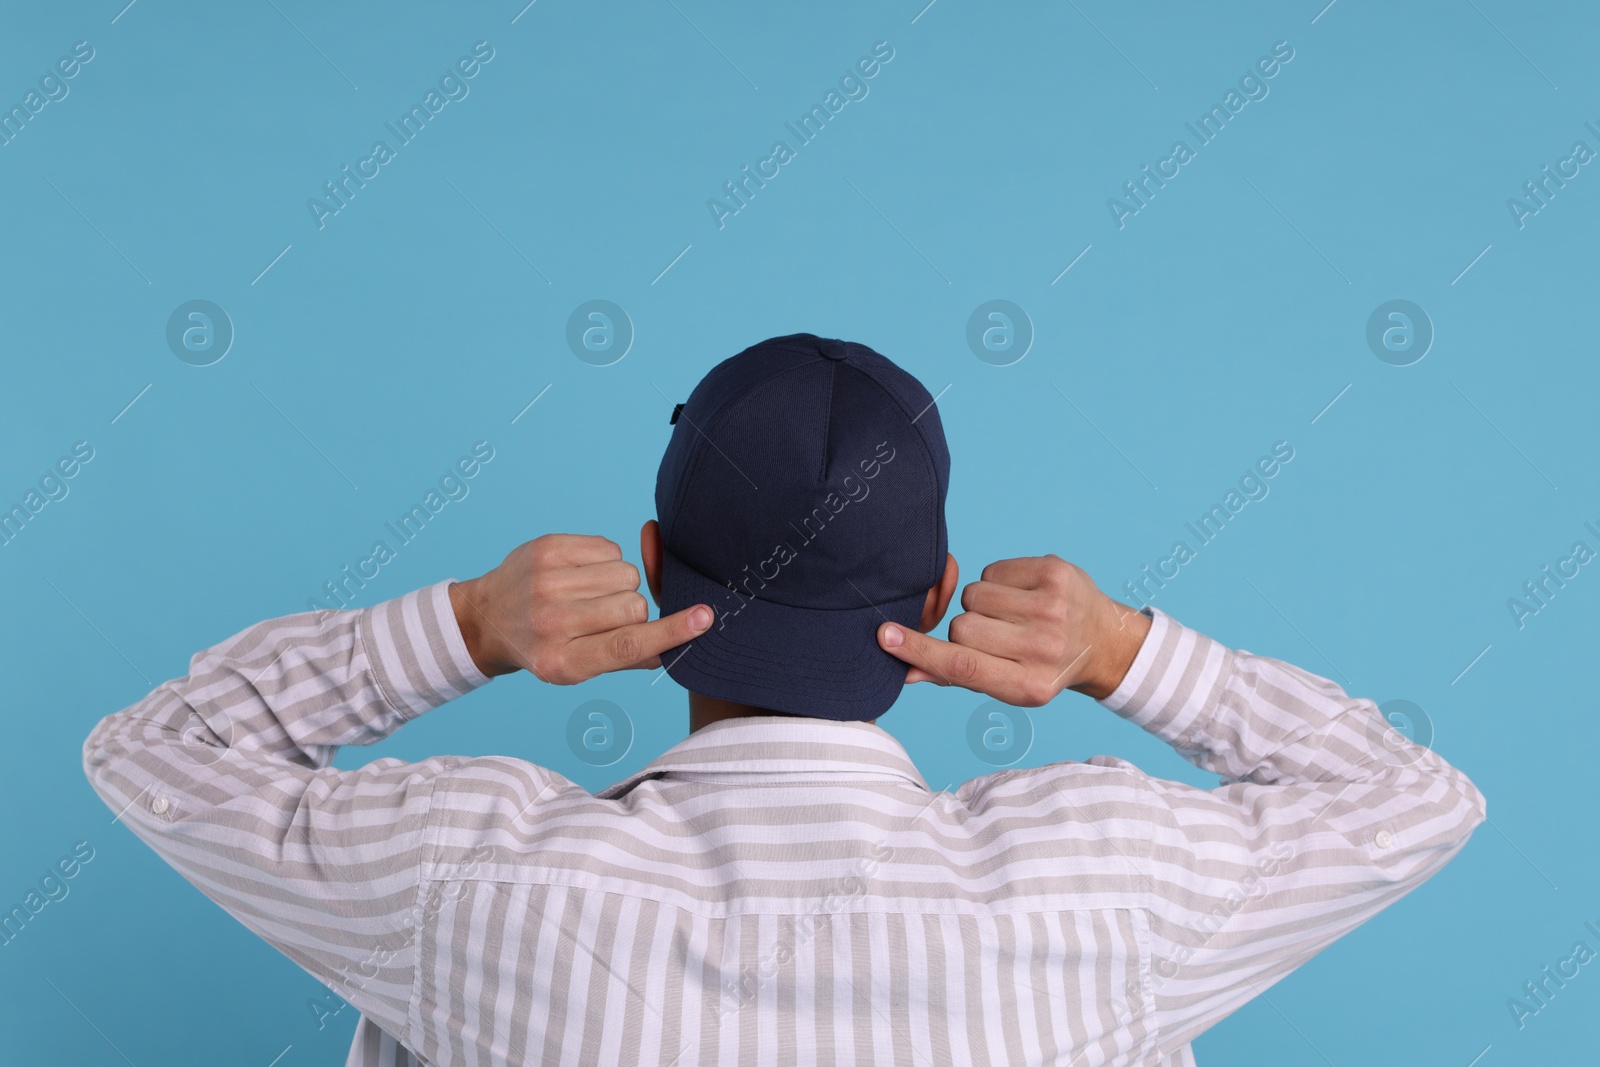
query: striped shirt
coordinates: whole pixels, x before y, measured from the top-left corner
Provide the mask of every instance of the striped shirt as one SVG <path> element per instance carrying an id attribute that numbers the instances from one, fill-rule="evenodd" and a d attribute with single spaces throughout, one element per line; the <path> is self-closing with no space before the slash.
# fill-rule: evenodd
<path id="1" fill-rule="evenodd" d="M 348 1065 L 655 1064 L 931 1064 L 1192 1065 L 1191 1040 L 1442 868 L 1486 815 L 1483 797 L 1458 769 L 1390 730 L 1375 705 L 1291 664 L 1223 646 L 1150 607 L 1151 629 L 1123 683 L 1102 702 L 1223 781 L 1209 790 L 1151 777 L 1116 757 L 1005 770 L 933 792 L 897 742 L 877 725 L 778 716 L 725 720 L 701 729 L 628 779 L 594 795 L 550 769 L 513 757 L 378 759 L 352 771 L 330 766 L 339 745 L 376 743 L 411 719 L 488 681 L 471 662 L 442 582 L 367 609 L 305 613 L 260 623 L 193 657 L 189 674 L 99 722 L 83 746 L 87 777 L 124 823 L 202 892 L 361 1012 Z"/>

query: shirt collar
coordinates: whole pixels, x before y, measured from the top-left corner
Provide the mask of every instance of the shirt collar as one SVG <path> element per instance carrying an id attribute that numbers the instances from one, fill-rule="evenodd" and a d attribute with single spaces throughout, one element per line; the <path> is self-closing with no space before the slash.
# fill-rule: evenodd
<path id="1" fill-rule="evenodd" d="M 796 716 L 750 716 L 726 719 L 702 727 L 634 775 L 595 794 L 602 798 L 620 798 L 642 781 L 653 778 L 672 778 L 679 774 L 699 778 L 719 774 L 760 774 L 782 781 L 831 780 L 839 779 L 904 781 L 931 791 L 906 752 L 895 738 L 873 723 L 829 720 Z"/>

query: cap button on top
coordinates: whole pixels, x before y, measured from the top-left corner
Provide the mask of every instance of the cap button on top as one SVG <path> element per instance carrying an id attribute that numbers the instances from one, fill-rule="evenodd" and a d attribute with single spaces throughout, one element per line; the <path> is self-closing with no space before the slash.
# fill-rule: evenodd
<path id="1" fill-rule="evenodd" d="M 841 341 L 828 339 L 822 341 L 819 347 L 820 354 L 829 359 L 837 361 L 844 361 L 849 354 L 845 344 Z"/>

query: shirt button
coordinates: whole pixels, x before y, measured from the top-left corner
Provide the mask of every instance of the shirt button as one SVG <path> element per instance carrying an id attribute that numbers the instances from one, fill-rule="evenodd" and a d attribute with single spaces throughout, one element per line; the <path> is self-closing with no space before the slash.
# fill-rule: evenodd
<path id="1" fill-rule="evenodd" d="M 1374 838 L 1375 843 L 1379 848 L 1388 849 L 1392 843 L 1393 838 L 1391 832 L 1386 829 L 1381 829 L 1376 834 Z"/>
<path id="2" fill-rule="evenodd" d="M 158 796 L 151 802 L 151 809 L 153 813 L 160 815 L 165 814 L 169 807 L 169 800 L 164 796 Z"/>

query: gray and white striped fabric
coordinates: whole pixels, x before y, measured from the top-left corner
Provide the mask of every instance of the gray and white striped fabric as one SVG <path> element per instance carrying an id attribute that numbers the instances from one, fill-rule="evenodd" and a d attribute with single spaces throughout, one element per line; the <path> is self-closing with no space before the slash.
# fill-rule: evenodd
<path id="1" fill-rule="evenodd" d="M 874 725 L 775 716 L 724 721 L 700 730 L 630 778 L 594 796 L 551 770 L 512 757 L 379 759 L 353 771 L 329 766 L 337 746 L 374 743 L 418 715 L 487 682 L 468 657 L 442 582 L 369 609 L 294 615 L 256 625 L 193 658 L 189 674 L 97 724 L 83 748 L 88 779 L 123 822 L 197 888 L 361 1011 L 349 1065 L 654 1064 L 952 1064 L 1191 1065 L 1195 1037 L 1440 869 L 1486 816 L 1483 798 L 1461 771 L 1390 732 L 1373 704 L 1293 665 L 1222 646 L 1159 611 L 1126 680 L 1103 703 L 1224 780 L 1211 791 L 1151 777 L 1115 757 L 1002 771 L 935 793 L 890 734 Z"/>

